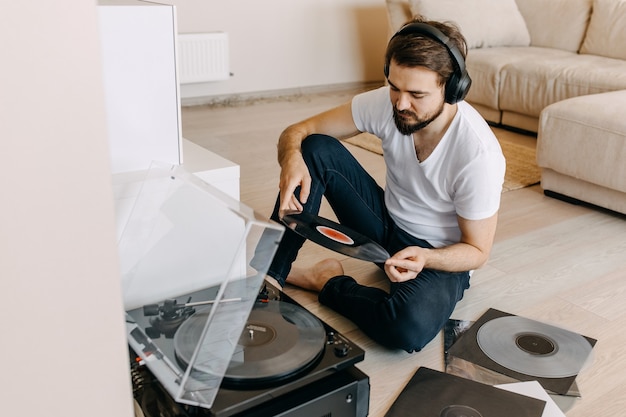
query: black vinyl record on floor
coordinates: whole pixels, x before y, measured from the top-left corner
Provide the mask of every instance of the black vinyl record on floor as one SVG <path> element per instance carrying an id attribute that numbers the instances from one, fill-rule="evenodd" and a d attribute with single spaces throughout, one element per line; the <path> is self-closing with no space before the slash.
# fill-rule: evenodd
<path id="1" fill-rule="evenodd" d="M 367 237 L 345 226 L 325 218 L 310 213 L 302 212 L 288 212 L 283 215 L 282 222 L 290 229 L 309 240 L 331 250 L 354 258 L 377 263 L 384 263 L 390 256 L 388 252 L 381 246 Z"/>

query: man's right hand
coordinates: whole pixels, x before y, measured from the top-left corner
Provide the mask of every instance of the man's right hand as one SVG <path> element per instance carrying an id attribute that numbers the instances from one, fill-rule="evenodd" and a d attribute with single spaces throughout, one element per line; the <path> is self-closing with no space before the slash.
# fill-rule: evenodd
<path id="1" fill-rule="evenodd" d="M 337 138 L 351 137 L 359 133 L 352 118 L 351 103 L 347 103 L 290 126 L 282 132 L 278 142 L 278 161 L 281 167 L 280 182 L 279 181 L 280 195 L 279 215 L 286 210 L 303 210 L 303 206 L 307 201 L 310 193 L 311 181 L 311 176 L 302 156 L 301 149 L 302 141 L 312 133 L 318 133 L 327 135 Z M 295 190 L 300 187 L 299 198 L 295 196 Z"/>
<path id="2" fill-rule="evenodd" d="M 311 177 L 308 169 L 300 152 L 291 152 L 282 159 L 279 187 L 280 193 L 280 197 L 279 214 L 288 210 L 302 211 L 310 193 L 311 181 Z M 296 187 L 300 187 L 299 199 L 295 194 Z"/>

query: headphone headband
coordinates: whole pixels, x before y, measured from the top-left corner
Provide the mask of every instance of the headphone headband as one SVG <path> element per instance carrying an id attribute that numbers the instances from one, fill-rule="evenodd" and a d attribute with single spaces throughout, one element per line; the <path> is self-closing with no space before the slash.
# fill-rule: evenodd
<path id="1" fill-rule="evenodd" d="M 465 61 L 462 54 L 450 38 L 438 29 L 433 26 L 426 23 L 418 22 L 413 22 L 405 25 L 401 28 L 391 37 L 390 42 L 396 37 L 411 34 L 422 35 L 436 41 L 445 46 L 453 62 L 454 72 L 449 78 L 446 83 L 445 90 L 445 98 L 446 102 L 453 104 L 464 99 L 468 92 L 471 85 L 471 79 L 466 70 Z M 384 70 L 385 76 L 389 77 L 389 63 L 386 63 Z"/>

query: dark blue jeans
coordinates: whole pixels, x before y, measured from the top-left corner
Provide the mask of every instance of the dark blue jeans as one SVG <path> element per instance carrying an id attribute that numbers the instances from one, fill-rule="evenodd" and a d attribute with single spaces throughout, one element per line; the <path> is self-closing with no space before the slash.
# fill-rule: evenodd
<path id="1" fill-rule="evenodd" d="M 462 298 L 464 290 L 469 287 L 469 272 L 452 273 L 428 269 L 424 269 L 416 279 L 401 283 L 390 282 L 389 292 L 376 288 L 360 285 L 351 277 L 345 275 L 332 278 L 319 293 L 319 301 L 353 321 L 371 338 L 384 346 L 401 349 L 411 352 L 420 350 L 436 336 L 452 313 L 457 302 Z M 312 178 L 311 193 L 304 207 L 305 212 L 318 213 L 323 195 L 327 199 L 339 222 L 379 243 L 392 254 L 408 246 L 432 247 L 429 243 L 410 235 L 399 228 L 390 217 L 384 203 L 384 191 L 340 142 L 334 138 L 318 134 L 307 137 L 302 144 L 302 153 Z M 283 284 L 305 239 L 287 229 L 267 274 Z M 272 215 L 273 220 L 278 221 L 278 200 Z"/>

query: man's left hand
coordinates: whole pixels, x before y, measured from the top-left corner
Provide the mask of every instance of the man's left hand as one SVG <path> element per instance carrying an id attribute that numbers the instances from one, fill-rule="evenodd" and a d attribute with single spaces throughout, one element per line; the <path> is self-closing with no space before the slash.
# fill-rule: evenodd
<path id="1" fill-rule="evenodd" d="M 427 251 L 429 250 L 416 246 L 412 246 L 401 250 L 385 261 L 384 270 L 391 281 L 396 282 L 402 282 L 415 279 L 425 266 Z"/>

